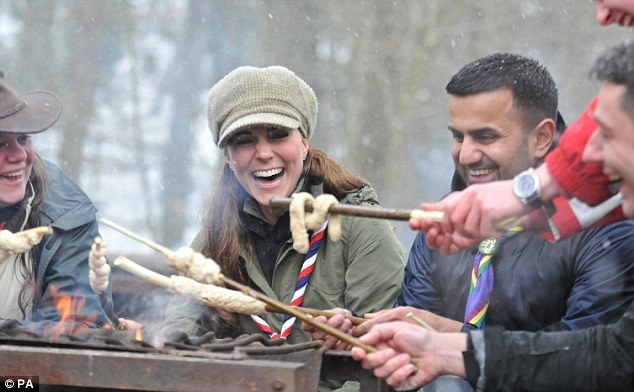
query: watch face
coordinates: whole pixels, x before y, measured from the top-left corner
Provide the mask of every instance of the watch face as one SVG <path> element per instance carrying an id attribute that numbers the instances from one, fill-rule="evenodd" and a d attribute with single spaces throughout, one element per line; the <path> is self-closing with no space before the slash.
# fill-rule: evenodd
<path id="1" fill-rule="evenodd" d="M 536 185 L 534 179 L 532 175 L 528 174 L 529 175 L 522 175 L 517 178 L 515 184 L 516 188 L 516 192 L 519 197 L 527 197 L 535 192 Z"/>
<path id="2" fill-rule="evenodd" d="M 524 204 L 536 208 L 540 207 L 543 203 L 540 198 L 539 179 L 532 169 L 528 169 L 527 171 L 521 173 L 514 178 L 514 191 L 516 195 L 521 201 Z"/>

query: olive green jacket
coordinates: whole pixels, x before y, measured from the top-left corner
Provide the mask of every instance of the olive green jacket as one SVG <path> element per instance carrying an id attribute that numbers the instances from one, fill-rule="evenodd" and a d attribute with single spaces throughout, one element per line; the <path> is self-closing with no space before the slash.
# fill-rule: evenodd
<path id="1" fill-rule="evenodd" d="M 404 248 L 395 235 L 389 221 L 361 217 L 341 216 L 342 240 L 335 242 L 327 239 L 320 245 L 314 271 L 306 289 L 302 306 L 317 309 L 345 308 L 360 316 L 366 313 L 391 308 L 400 290 L 406 256 Z M 292 249 L 292 237 L 279 250 L 271 286 L 267 282 L 256 259 L 248 258 L 245 250 L 241 250 L 241 261 L 250 281 L 250 286 L 270 297 L 287 304 L 291 301 L 304 256 Z M 211 324 L 203 322 L 202 314 L 210 310 L 189 301 L 175 297 L 168 307 L 163 327 L 175 328 L 191 336 L 199 336 L 212 329 Z M 366 187 L 356 193 L 348 195 L 339 202 L 357 205 L 378 205 L 377 195 L 372 188 Z M 239 315 L 240 333 L 252 334 L 262 332 L 249 315 Z M 294 328 L 287 341 L 292 344 L 310 340 L 310 335 L 301 330 L 301 320 L 296 320 Z M 270 313 L 262 316 L 276 332 L 280 331 L 284 315 Z M 322 193 L 321 185 L 311 186 L 310 193 L 316 196 Z"/>

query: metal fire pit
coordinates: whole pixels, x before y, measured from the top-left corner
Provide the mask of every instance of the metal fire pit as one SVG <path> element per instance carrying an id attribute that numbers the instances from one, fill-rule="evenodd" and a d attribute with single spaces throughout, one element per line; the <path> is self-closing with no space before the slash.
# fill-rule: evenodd
<path id="1" fill-rule="evenodd" d="M 71 336 L 61 336 L 52 341 L 41 337 L 16 323 L 0 323 L 0 376 L 38 376 L 41 391 L 127 390 L 138 391 L 234 391 L 238 392 L 279 391 L 317 391 L 320 378 L 339 380 L 358 380 L 362 391 L 388 391 L 387 386 L 361 367 L 348 353 L 325 351 L 320 342 L 312 342 L 290 345 L 281 340 L 270 340 L 261 335 L 244 335 L 234 339 L 218 339 L 211 333 L 196 341 L 170 342 L 157 349 L 143 340 L 138 342 L 131 331 L 91 330 Z"/>

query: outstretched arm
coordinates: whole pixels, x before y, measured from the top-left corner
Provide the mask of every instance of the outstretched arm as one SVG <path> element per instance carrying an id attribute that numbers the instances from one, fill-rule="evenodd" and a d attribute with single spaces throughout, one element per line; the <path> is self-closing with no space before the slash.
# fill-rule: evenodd
<path id="1" fill-rule="evenodd" d="M 531 208 L 523 205 L 513 192 L 513 181 L 498 181 L 485 184 L 474 184 L 460 192 L 454 192 L 439 202 L 431 204 L 422 204 L 423 210 L 444 211 L 444 216 L 442 222 L 438 223 L 426 218 L 410 219 L 409 223 L 411 228 L 425 232 L 427 242 L 431 247 L 438 248 L 444 254 L 454 253 L 459 250 L 469 248 L 481 240 L 488 237 L 497 237 L 503 235 L 506 227 L 516 224 L 517 220 L 530 212 Z"/>
<path id="2" fill-rule="evenodd" d="M 482 184 L 475 184 L 460 192 L 456 192 L 437 203 L 421 205 L 423 210 L 444 211 L 444 220 L 440 223 L 435 223 L 428 219 L 410 219 L 410 228 L 425 232 L 428 244 L 433 247 L 440 249 L 443 254 L 451 253 L 468 247 L 487 237 L 500 235 L 509 222 L 517 223 L 525 221 L 525 217 L 532 209 L 524 205 L 514 193 L 512 180 Z M 541 199 L 546 203 L 560 196 L 578 199 L 590 207 L 600 206 L 613 196 L 611 179 L 604 174 L 600 163 L 584 161 L 583 154 L 588 142 L 597 130 L 597 125 L 592 117 L 597 101 L 595 98 L 584 112 L 563 134 L 557 147 L 546 156 L 546 161 L 535 170 L 540 182 Z M 615 212 L 609 209 L 592 218 L 591 224 L 603 224 L 623 219 L 620 208 Z M 565 226 L 563 235 L 570 235 L 578 225 L 579 230 L 588 227 L 578 214 L 574 214 L 578 224 L 571 227 Z"/>

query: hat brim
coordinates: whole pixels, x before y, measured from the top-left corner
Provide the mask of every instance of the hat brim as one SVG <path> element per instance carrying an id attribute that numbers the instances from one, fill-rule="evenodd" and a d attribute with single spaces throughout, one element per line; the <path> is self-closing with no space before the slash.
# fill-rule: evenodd
<path id="1" fill-rule="evenodd" d="M 24 133 L 26 134 L 42 132 L 51 127 L 59 118 L 61 114 L 61 103 L 59 99 L 55 94 L 45 91 L 35 91 L 19 96 L 27 104 L 19 111 L 6 117 L 0 119 L 0 132 L 15 133 Z"/>
<path id="2" fill-rule="evenodd" d="M 297 119 L 276 113 L 256 113 L 239 118 L 229 125 L 223 130 L 218 143 L 220 148 L 224 148 L 229 139 L 237 132 L 250 127 L 257 126 L 272 126 L 290 129 L 300 129 L 301 123 Z M 305 134 L 305 131 L 301 131 Z"/>

